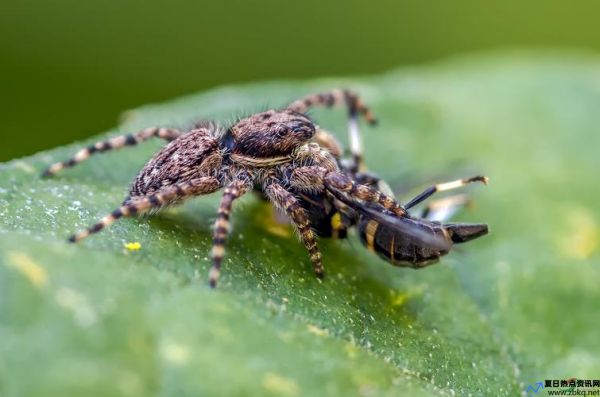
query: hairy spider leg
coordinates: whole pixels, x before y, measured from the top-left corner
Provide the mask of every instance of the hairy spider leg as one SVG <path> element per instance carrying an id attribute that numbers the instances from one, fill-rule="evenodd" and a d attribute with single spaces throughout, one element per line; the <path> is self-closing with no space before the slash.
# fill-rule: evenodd
<path id="1" fill-rule="evenodd" d="M 398 216 L 406 216 L 407 212 L 394 198 L 387 195 L 370 186 L 359 184 L 346 175 L 336 172 L 329 172 L 323 179 L 325 187 L 347 194 L 349 197 L 378 205 Z"/>
<path id="2" fill-rule="evenodd" d="M 380 177 L 372 173 L 368 172 L 359 172 L 354 175 L 353 178 L 356 182 L 362 184 L 372 186 L 378 186 L 382 180 Z"/>
<path id="3" fill-rule="evenodd" d="M 310 255 L 310 259 L 313 265 L 314 271 L 317 277 L 324 278 L 324 270 L 322 262 L 322 256 L 318 247 L 315 235 L 312 230 L 308 216 L 295 196 L 286 190 L 280 185 L 276 183 L 272 183 L 266 188 L 265 193 L 270 200 L 279 208 L 286 212 L 294 226 L 298 231 L 300 238 Z"/>
<path id="4" fill-rule="evenodd" d="M 313 138 L 313 142 L 317 143 L 321 147 L 325 149 L 335 158 L 339 160 L 343 154 L 343 150 L 341 145 L 334 135 L 318 126 L 317 126 L 315 134 Z"/>
<path id="5" fill-rule="evenodd" d="M 333 193 L 336 198 L 339 198 L 336 192 L 345 194 L 349 197 L 355 199 L 378 205 L 398 216 L 406 216 L 407 212 L 394 198 L 387 195 L 370 186 L 360 184 L 356 182 L 348 176 L 337 171 L 332 171 L 320 166 L 304 166 L 295 168 L 291 171 L 289 182 L 291 186 L 300 191 L 304 191 L 327 190 Z"/>
<path id="6" fill-rule="evenodd" d="M 157 209 L 180 200 L 195 196 L 211 193 L 219 189 L 220 185 L 218 179 L 211 177 L 201 177 L 181 183 L 167 186 L 154 193 L 146 196 L 133 197 L 111 213 L 103 218 L 97 223 L 90 228 L 73 235 L 69 239 L 70 242 L 76 242 L 81 240 L 104 229 L 122 217 L 127 217 L 145 213 L 153 209 Z"/>
<path id="7" fill-rule="evenodd" d="M 358 116 L 362 115 L 370 125 L 375 125 L 377 121 L 370 109 L 364 103 L 360 97 L 355 93 L 349 90 L 338 89 L 327 92 L 309 95 L 292 103 L 287 108 L 304 113 L 311 107 L 316 106 L 322 106 L 329 107 L 346 104 L 348 110 L 349 118 L 348 125 L 348 129 L 352 162 L 350 166 L 350 171 L 354 173 L 364 168 L 362 148 L 362 139 L 359 128 L 358 121 Z"/>
<path id="8" fill-rule="evenodd" d="M 369 108 L 365 105 L 361 98 L 355 93 L 349 90 L 341 89 L 335 89 L 327 92 L 312 94 L 306 96 L 291 103 L 287 108 L 299 112 L 304 113 L 310 108 L 314 106 L 322 106 L 329 107 L 343 105 L 347 105 L 350 113 L 360 114 L 366 119 L 369 124 L 376 124 L 376 120 Z"/>
<path id="9" fill-rule="evenodd" d="M 157 127 L 150 127 L 136 133 L 117 136 L 103 141 L 98 142 L 80 150 L 71 158 L 65 161 L 52 164 L 43 172 L 42 176 L 49 177 L 54 175 L 66 168 L 72 167 L 88 159 L 93 154 L 121 148 L 125 146 L 132 146 L 143 142 L 151 138 L 157 137 L 171 142 L 183 133 L 177 129 Z"/>
<path id="10" fill-rule="evenodd" d="M 231 228 L 229 219 L 232 208 L 233 201 L 252 189 L 252 183 L 247 179 L 236 179 L 225 188 L 220 204 L 214 226 L 212 248 L 211 254 L 212 258 L 212 265 L 209 274 L 209 284 L 212 288 L 216 287 L 220 274 L 220 270 L 225 251 L 225 244 Z"/>
<path id="11" fill-rule="evenodd" d="M 411 200 L 404 206 L 407 210 L 422 202 L 437 192 L 447 191 L 461 187 L 474 182 L 481 182 L 484 184 L 488 184 L 489 178 L 485 176 L 474 176 L 476 177 L 461 179 L 444 183 L 434 185 L 426 189 Z"/>

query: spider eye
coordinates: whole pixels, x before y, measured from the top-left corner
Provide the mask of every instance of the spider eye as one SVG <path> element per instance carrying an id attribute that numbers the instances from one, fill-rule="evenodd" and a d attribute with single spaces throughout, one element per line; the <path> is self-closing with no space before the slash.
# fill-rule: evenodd
<path id="1" fill-rule="evenodd" d="M 294 122 L 290 128 L 291 131 L 296 134 L 304 134 L 310 129 L 308 124 L 301 122 L 296 122 L 295 124 Z"/>

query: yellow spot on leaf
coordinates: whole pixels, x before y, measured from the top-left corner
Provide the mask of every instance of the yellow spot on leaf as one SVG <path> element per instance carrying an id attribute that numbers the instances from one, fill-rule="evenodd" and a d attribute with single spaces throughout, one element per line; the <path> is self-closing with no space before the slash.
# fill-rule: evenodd
<path id="1" fill-rule="evenodd" d="M 161 354 L 164 359 L 168 362 L 175 365 L 182 365 L 186 364 L 189 360 L 190 355 L 188 349 L 184 346 L 180 344 L 173 342 L 165 342 L 161 347 Z"/>
<path id="2" fill-rule="evenodd" d="M 299 393 L 299 386 L 294 380 L 287 378 L 275 373 L 269 372 L 264 375 L 262 382 L 264 388 L 269 391 L 277 395 L 293 396 L 297 396 Z"/>
<path id="3" fill-rule="evenodd" d="M 288 238 L 292 237 L 292 231 L 291 231 L 289 226 L 275 223 L 268 223 L 266 226 L 268 232 L 277 236 L 282 237 Z"/>
<path id="4" fill-rule="evenodd" d="M 14 164 L 16 168 L 17 168 L 29 174 L 34 174 L 36 171 L 34 167 L 27 163 L 23 161 L 16 161 Z"/>
<path id="5" fill-rule="evenodd" d="M 358 349 L 356 345 L 354 343 L 348 342 L 345 345 L 345 350 L 347 354 L 350 359 L 355 359 L 358 353 Z"/>
<path id="6" fill-rule="evenodd" d="M 290 238 L 292 235 L 292 230 L 287 219 L 284 215 L 277 211 L 270 205 L 264 205 L 260 211 L 257 211 L 257 218 L 258 220 L 268 232 L 274 235 L 285 238 Z"/>
<path id="7" fill-rule="evenodd" d="M 318 336 L 324 337 L 329 335 L 329 332 L 325 329 L 320 328 L 314 325 L 308 325 L 308 331 Z"/>
<path id="8" fill-rule="evenodd" d="M 37 288 L 41 288 L 46 285 L 48 276 L 45 269 L 35 262 L 26 254 L 19 252 L 9 252 L 7 266 L 14 269 L 20 273 Z"/>
<path id="9" fill-rule="evenodd" d="M 270 224 L 265 226 L 268 232 L 274 235 L 281 237 L 288 238 L 292 236 L 292 233 L 289 227 L 284 225 L 278 224 Z"/>
<path id="10" fill-rule="evenodd" d="M 407 293 L 390 290 L 390 304 L 393 306 L 401 306 L 406 303 L 407 299 L 408 300 L 409 296 Z"/>
<path id="11" fill-rule="evenodd" d="M 124 244 L 124 245 L 125 248 L 130 251 L 139 251 L 141 248 L 141 244 L 138 242 L 131 242 L 129 243 Z"/>
<path id="12" fill-rule="evenodd" d="M 565 213 L 567 225 L 564 231 L 558 236 L 562 253 L 566 256 L 572 257 L 578 259 L 587 259 L 597 250 L 600 242 L 600 236 L 597 223 L 592 213 L 586 209 L 580 208 L 571 209 Z"/>

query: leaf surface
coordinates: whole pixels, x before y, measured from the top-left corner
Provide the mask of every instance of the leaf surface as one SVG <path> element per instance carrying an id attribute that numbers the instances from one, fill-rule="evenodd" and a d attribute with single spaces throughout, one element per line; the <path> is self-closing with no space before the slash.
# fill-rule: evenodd
<path id="1" fill-rule="evenodd" d="M 598 229 L 598 168 L 600 89 L 600 59 L 578 54 L 540 54 L 511 53 L 466 58 L 364 78 L 274 82 L 224 88 L 127 112 L 120 127 L 88 141 L 0 164 L 0 396 L 285 395 L 375 396 L 405 394 L 419 396 L 483 395 L 510 396 L 522 394 L 527 386 L 546 379 L 592 379 L 600 373 Z M 234 230 L 227 247 L 222 279 L 216 292 L 206 286 L 212 225 L 219 195 L 206 196 L 148 218 L 123 220 L 76 246 L 65 243 L 66 237 L 110 212 L 121 202 L 134 175 L 160 146 L 160 141 L 100 155 L 50 180 L 37 177 L 47 164 L 70 157 L 77 148 L 101 138 L 154 125 L 182 126 L 202 117 L 228 124 L 236 117 L 266 108 L 281 106 L 305 93 L 347 86 L 360 92 L 381 121 L 377 128 L 364 127 L 367 163 L 395 187 L 404 202 L 428 184 L 481 173 L 491 176 L 491 186 L 469 188 L 475 204 L 457 220 L 490 223 L 491 235 L 458 248 L 438 264 L 419 271 L 393 268 L 367 251 L 354 236 L 348 242 L 320 241 L 328 276 L 322 283 L 314 278 L 306 253 L 289 228 L 274 224 L 269 206 L 250 194 L 240 200 L 233 213 Z M 312 117 L 345 141 L 344 111 L 313 110 Z M 138 252 L 123 248 L 130 241 L 142 244 Z"/>

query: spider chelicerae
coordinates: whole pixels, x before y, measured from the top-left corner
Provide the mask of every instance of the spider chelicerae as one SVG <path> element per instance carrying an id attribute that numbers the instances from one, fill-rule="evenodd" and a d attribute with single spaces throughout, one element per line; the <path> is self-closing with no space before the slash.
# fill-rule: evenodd
<path id="1" fill-rule="evenodd" d="M 488 231 L 486 225 L 476 225 L 476 231 L 466 225 L 443 225 L 414 218 L 393 197 L 379 191 L 379 179 L 360 172 L 362 161 L 357 117 L 361 115 L 371 124 L 376 123 L 372 113 L 355 93 L 347 90 L 334 90 L 307 96 L 282 109 L 265 111 L 242 119 L 228 128 L 222 128 L 213 122 L 201 122 L 188 132 L 171 128 L 151 127 L 134 134 L 119 136 L 96 143 L 79 151 L 69 160 L 50 165 L 43 176 L 52 176 L 89 158 L 92 154 L 134 145 L 154 137 L 170 141 L 140 171 L 129 190 L 129 195 L 118 208 L 91 227 L 70 237 L 69 241 L 76 242 L 100 231 L 122 217 L 139 215 L 222 189 L 223 193 L 213 229 L 212 265 L 209 274 L 209 285 L 215 287 L 219 277 L 226 239 L 230 231 L 229 217 L 235 200 L 251 190 L 258 190 L 278 208 L 286 212 L 309 254 L 316 275 L 321 278 L 324 274 L 321 254 L 317 245 L 315 233 L 327 236 L 330 229 L 322 220 L 332 223 L 337 233 L 358 224 L 360 233 L 367 246 L 380 254 L 386 250 L 380 245 L 391 239 L 390 251 L 394 265 L 394 251 L 402 255 L 402 260 L 415 263 L 437 258 L 448 252 L 452 242 L 461 242 L 452 237 L 476 237 Z M 348 108 L 352 159 L 346 166 L 341 161 L 341 149 L 333 136 L 313 123 L 306 113 L 313 106 L 331 106 L 344 105 Z M 457 187 L 484 177 L 477 177 L 444 185 L 435 185 L 411 202 L 421 201 L 436 191 Z M 338 217 L 348 221 L 344 223 L 336 221 Z M 313 228 L 312 222 L 321 222 Z"/>

